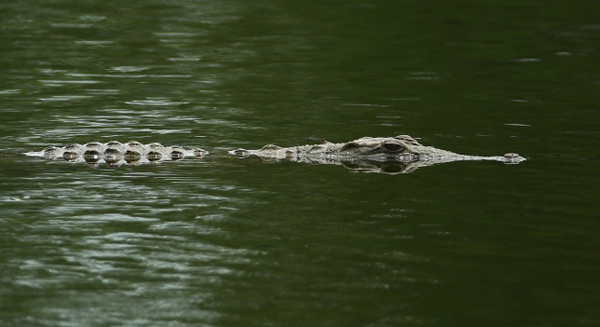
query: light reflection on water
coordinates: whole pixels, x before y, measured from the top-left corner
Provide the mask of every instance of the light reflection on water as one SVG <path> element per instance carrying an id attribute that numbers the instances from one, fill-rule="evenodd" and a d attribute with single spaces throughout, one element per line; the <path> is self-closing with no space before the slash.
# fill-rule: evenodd
<path id="1" fill-rule="evenodd" d="M 251 264 L 258 251 L 213 244 L 207 237 L 228 238 L 228 231 L 211 225 L 211 221 L 226 219 L 239 202 L 233 195 L 238 188 L 233 185 L 220 185 L 208 180 L 199 181 L 189 177 L 173 176 L 167 171 L 130 171 L 117 174 L 115 170 L 77 171 L 70 173 L 42 173 L 32 178 L 23 179 L 22 185 L 29 185 L 7 197 L 0 198 L 0 206 L 5 214 L 10 214 L 3 223 L 18 224 L 23 231 L 12 243 L 21 255 L 12 256 L 6 268 L 19 273 L 5 281 L 4 290 L 23 294 L 40 293 L 44 297 L 28 299 L 29 315 L 13 322 L 37 325 L 60 326 L 107 323 L 142 325 L 162 325 L 161 321 L 180 321 L 181 325 L 211 324 L 221 315 L 205 303 L 214 301 L 213 290 L 222 287 L 222 278 L 237 273 L 233 267 Z"/>
<path id="2" fill-rule="evenodd" d="M 121 324 L 131 320 L 171 320 L 210 322 L 219 316 L 216 311 L 198 308 L 202 303 L 213 298 L 212 289 L 220 286 L 222 277 L 234 273 L 231 269 L 221 265 L 225 262 L 248 262 L 253 253 L 203 243 L 185 236 L 163 232 L 157 236 L 151 228 L 147 233 L 135 232 L 104 233 L 100 227 L 92 228 L 74 225 L 61 227 L 79 228 L 74 236 L 51 237 L 43 235 L 61 233 L 50 223 L 34 227 L 30 232 L 32 237 L 21 241 L 23 245 L 34 246 L 37 250 L 36 257 L 46 257 L 42 260 L 14 260 L 10 265 L 20 270 L 19 278 L 14 279 L 14 285 L 26 293 L 36 290 L 44 292 L 55 290 L 57 296 L 52 298 L 52 302 L 42 299 L 32 301 L 32 322 L 38 322 L 39 317 L 47 317 L 46 323 L 58 325 L 117 322 Z M 191 236 L 193 225 L 182 226 Z M 71 243 L 78 244 L 74 248 Z M 85 316 L 80 308 L 84 308 Z"/>

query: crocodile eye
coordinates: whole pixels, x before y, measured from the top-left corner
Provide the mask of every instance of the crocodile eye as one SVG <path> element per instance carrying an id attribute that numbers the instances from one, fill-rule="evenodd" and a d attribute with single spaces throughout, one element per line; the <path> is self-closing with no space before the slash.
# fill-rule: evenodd
<path id="1" fill-rule="evenodd" d="M 396 143 L 383 143 L 382 146 L 385 152 L 396 153 L 405 150 L 405 147 L 400 144 Z"/>

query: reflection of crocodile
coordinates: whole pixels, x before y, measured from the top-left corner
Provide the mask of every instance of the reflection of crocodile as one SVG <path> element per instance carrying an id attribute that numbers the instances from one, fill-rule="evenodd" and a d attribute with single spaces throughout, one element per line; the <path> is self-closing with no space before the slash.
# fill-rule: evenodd
<path id="1" fill-rule="evenodd" d="M 394 137 L 379 137 L 375 138 L 367 137 L 344 143 L 333 143 L 325 141 L 321 144 L 305 145 L 285 148 L 270 144 L 265 146 L 258 150 L 250 150 L 240 149 L 229 151 L 229 154 L 244 157 L 254 155 L 268 161 L 287 159 L 292 161 L 316 164 L 332 164 L 343 165 L 350 169 L 373 172 L 394 173 L 406 173 L 411 172 L 418 168 L 446 162 L 472 160 L 487 160 L 498 161 L 511 164 L 516 164 L 527 159 L 513 153 L 509 153 L 502 156 L 474 156 L 458 154 L 428 146 L 423 146 L 410 136 L 402 135 Z"/>
<path id="2" fill-rule="evenodd" d="M 152 143 L 145 145 L 136 141 L 131 141 L 127 143 L 121 143 L 117 141 L 111 141 L 107 143 L 91 142 L 83 145 L 75 143 L 67 145 L 63 147 L 48 147 L 40 152 L 27 153 L 27 155 L 34 156 L 39 156 L 50 159 L 62 159 L 72 162 L 86 162 L 92 166 L 95 166 L 101 163 L 106 163 L 112 166 L 119 166 L 123 164 L 135 165 L 152 162 L 179 160 L 189 156 L 202 157 L 208 154 L 208 152 L 198 148 L 187 150 L 177 145 L 165 147 L 159 143 Z"/>

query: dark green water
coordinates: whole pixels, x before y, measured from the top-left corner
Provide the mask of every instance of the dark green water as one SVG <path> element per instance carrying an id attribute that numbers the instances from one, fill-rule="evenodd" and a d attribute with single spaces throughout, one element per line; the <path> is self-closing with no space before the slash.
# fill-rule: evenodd
<path id="1" fill-rule="evenodd" d="M 600 4 L 595 1 L 191 1 L 9 1 L 0 5 L 0 184 L 0 326 L 600 326 L 600 211 L 598 182 L 600 175 Z M 454 162 L 397 175 L 358 173 L 341 167 L 226 157 L 225 150 L 273 143 L 284 146 L 312 143 L 320 137 L 337 143 L 365 136 L 391 136 L 408 133 L 425 144 L 460 153 L 493 156 L 515 151 L 529 159 L 517 166 L 491 162 Z M 51 145 L 114 139 L 198 146 L 211 151 L 209 157 L 155 165 L 89 168 L 85 165 L 23 156 Z"/>

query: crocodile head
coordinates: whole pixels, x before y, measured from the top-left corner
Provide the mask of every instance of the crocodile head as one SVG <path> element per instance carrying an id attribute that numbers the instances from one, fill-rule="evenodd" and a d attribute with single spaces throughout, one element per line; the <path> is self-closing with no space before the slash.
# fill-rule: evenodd
<path id="1" fill-rule="evenodd" d="M 343 156 L 356 156 L 360 157 L 365 156 L 374 156 L 397 157 L 400 155 L 409 154 L 417 154 L 410 150 L 414 147 L 421 146 L 418 142 L 411 137 L 406 135 L 400 135 L 395 137 L 379 137 L 375 138 L 369 137 L 365 137 L 345 143 L 338 151 L 338 155 Z"/>

